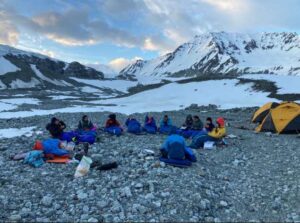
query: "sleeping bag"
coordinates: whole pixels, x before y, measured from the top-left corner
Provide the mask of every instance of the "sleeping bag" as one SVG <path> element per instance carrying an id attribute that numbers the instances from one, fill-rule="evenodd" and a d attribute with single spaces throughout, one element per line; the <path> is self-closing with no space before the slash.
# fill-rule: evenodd
<path id="1" fill-rule="evenodd" d="M 145 119 L 145 123 L 143 129 L 146 132 L 152 134 L 156 134 L 157 128 L 156 122 L 154 118 L 152 117 L 150 117 L 146 116 Z"/>
<path id="2" fill-rule="evenodd" d="M 74 131 L 70 131 L 68 132 L 63 132 L 59 139 L 63 141 L 71 142 L 74 137 L 75 139 L 78 134 Z"/>
<path id="3" fill-rule="evenodd" d="M 113 135 L 120 136 L 122 134 L 123 130 L 121 127 L 115 126 L 111 126 L 113 127 L 109 127 L 105 128 L 105 132 L 106 132 Z"/>
<path id="4" fill-rule="evenodd" d="M 126 124 L 127 128 L 127 132 L 135 134 L 137 134 L 141 133 L 141 124 L 135 119 L 127 119 Z"/>
<path id="5" fill-rule="evenodd" d="M 193 138 L 195 135 L 203 133 L 203 134 L 206 133 L 205 131 L 201 130 L 185 129 L 177 129 L 176 132 L 177 134 L 181 135 L 185 138 L 187 139 L 189 138 Z"/>
<path id="6" fill-rule="evenodd" d="M 205 142 L 210 141 L 216 141 L 218 140 L 212 137 L 207 134 L 199 134 L 195 136 L 194 136 L 192 140 L 192 144 L 191 142 L 190 147 L 196 149 L 203 148 Z"/>
<path id="7" fill-rule="evenodd" d="M 49 140 L 44 140 L 42 143 L 44 153 L 46 157 L 50 157 L 57 156 L 64 157 L 69 156 L 69 151 L 65 150 L 60 148 L 60 145 L 61 141 L 57 139 L 47 139 Z"/>

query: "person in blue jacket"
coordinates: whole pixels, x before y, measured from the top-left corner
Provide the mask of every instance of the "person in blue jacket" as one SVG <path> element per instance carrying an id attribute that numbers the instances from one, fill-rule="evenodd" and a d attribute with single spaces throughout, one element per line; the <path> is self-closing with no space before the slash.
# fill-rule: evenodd
<path id="1" fill-rule="evenodd" d="M 154 118 L 154 117 L 146 115 L 144 125 L 143 130 L 147 132 L 147 133 L 154 134 L 157 132 L 157 127 L 156 122 Z"/>
<path id="2" fill-rule="evenodd" d="M 168 115 L 164 115 L 164 116 L 160 123 L 159 132 L 162 134 L 170 134 L 175 131 L 176 131 L 175 127 L 172 125 L 172 121 L 171 118 L 168 117 Z"/>
<path id="3" fill-rule="evenodd" d="M 196 157 L 191 149 L 187 147 L 185 143 L 185 139 L 181 136 L 176 134 L 171 134 L 173 135 L 168 136 L 160 150 L 162 155 L 161 159 L 160 160 L 169 164 L 180 165 L 184 165 L 188 166 L 191 165 L 191 162 L 196 162 Z"/>
<path id="4" fill-rule="evenodd" d="M 125 124 L 127 127 L 127 132 L 135 134 L 140 134 L 141 132 L 141 125 L 135 118 L 131 117 L 130 117 L 126 120 Z"/>

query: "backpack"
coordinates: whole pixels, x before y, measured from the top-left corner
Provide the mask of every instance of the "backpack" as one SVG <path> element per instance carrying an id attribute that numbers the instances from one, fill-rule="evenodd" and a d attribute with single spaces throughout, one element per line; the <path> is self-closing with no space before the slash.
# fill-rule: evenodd
<path id="1" fill-rule="evenodd" d="M 34 167 L 39 167 L 43 165 L 44 163 L 43 157 L 44 157 L 43 151 L 36 150 L 29 152 L 26 156 L 23 163 L 28 164 Z"/>

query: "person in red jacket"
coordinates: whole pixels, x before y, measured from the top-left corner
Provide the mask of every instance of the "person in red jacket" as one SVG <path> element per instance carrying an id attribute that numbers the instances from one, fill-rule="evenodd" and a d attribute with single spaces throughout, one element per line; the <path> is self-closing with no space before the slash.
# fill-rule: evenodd
<path id="1" fill-rule="evenodd" d="M 111 134 L 119 136 L 122 134 L 123 130 L 123 128 L 122 128 L 120 123 L 118 122 L 116 118 L 116 114 L 110 114 L 107 121 L 106 122 L 105 127 L 105 131 Z"/>
<path id="2" fill-rule="evenodd" d="M 106 122 L 105 128 L 106 126 L 106 128 L 113 127 L 121 127 L 121 124 L 117 121 L 116 116 L 116 114 L 110 114 L 107 121 Z"/>

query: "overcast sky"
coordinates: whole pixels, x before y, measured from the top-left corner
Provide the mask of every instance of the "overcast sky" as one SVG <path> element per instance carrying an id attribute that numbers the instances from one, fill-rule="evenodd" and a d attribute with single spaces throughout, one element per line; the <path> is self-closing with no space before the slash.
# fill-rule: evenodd
<path id="1" fill-rule="evenodd" d="M 251 33 L 256 32 L 283 31 L 300 32 L 300 0 L 0 0 L 0 43 L 14 46 L 27 50 L 37 51 L 50 56 L 67 61 L 72 61 L 76 60 L 83 63 L 95 63 L 108 64 L 118 70 L 129 62 L 138 58 L 149 59 L 173 50 L 180 44 L 193 38 L 195 35 L 210 31 L 245 32 Z"/>

